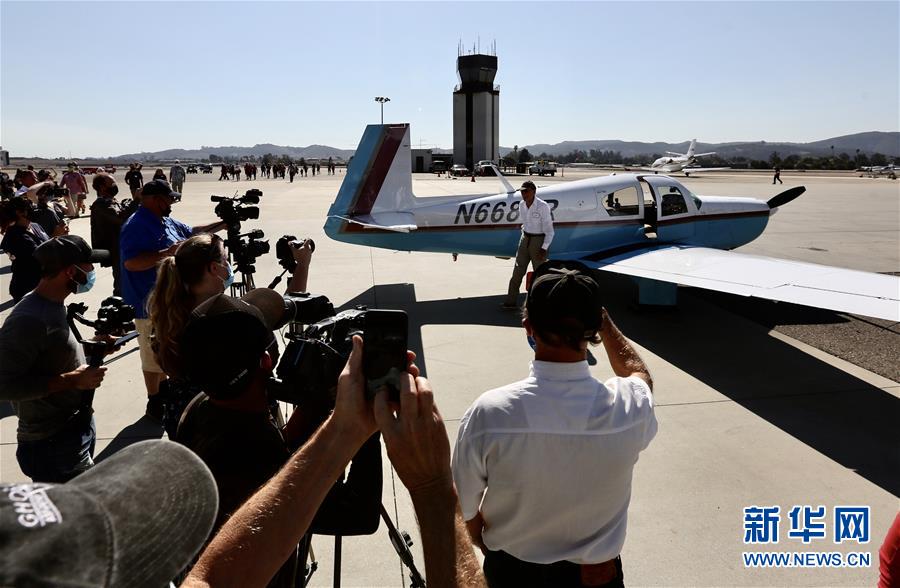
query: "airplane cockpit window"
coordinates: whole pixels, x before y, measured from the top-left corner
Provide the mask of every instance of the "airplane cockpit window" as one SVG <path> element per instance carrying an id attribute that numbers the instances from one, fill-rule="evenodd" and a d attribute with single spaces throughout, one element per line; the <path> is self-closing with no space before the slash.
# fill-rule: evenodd
<path id="1" fill-rule="evenodd" d="M 610 216 L 620 216 L 637 215 L 639 212 L 639 196 L 637 188 L 632 186 L 613 191 L 601 195 L 603 205 Z"/>
<path id="2" fill-rule="evenodd" d="M 668 216 L 687 213 L 688 211 L 684 196 L 678 188 L 674 186 L 662 187 L 658 190 L 662 193 L 661 216 Z"/>

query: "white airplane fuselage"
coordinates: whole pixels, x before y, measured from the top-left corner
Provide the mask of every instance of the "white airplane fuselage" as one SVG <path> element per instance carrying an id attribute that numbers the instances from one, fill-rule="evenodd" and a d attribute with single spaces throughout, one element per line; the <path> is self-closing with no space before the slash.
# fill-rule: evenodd
<path id="1" fill-rule="evenodd" d="M 665 176 L 620 174 L 575 181 L 539 188 L 536 195 L 549 204 L 553 215 L 555 236 L 551 248 L 551 257 L 575 257 L 579 254 L 607 252 L 625 248 L 642 247 L 665 243 L 688 244 L 721 249 L 733 249 L 754 240 L 766 227 L 771 210 L 766 202 L 752 198 L 697 196 L 676 180 Z M 370 211 L 368 224 L 352 222 L 333 207 L 325 226 L 326 233 L 335 240 L 394 250 L 458 253 L 509 257 L 515 253 L 526 208 L 519 191 L 489 195 L 416 197 L 402 210 Z M 409 230 L 398 230 L 390 227 L 413 227 Z"/>

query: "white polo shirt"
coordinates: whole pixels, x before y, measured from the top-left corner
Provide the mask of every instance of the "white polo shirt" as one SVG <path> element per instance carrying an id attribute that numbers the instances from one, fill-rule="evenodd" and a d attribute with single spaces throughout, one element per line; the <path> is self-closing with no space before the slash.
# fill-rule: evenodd
<path id="1" fill-rule="evenodd" d="M 470 521 L 480 510 L 485 520 L 484 543 L 490 550 L 502 550 L 522 560 L 544 564 L 565 560 L 577 563 L 600 563 L 618 556 L 624 544 L 633 467 L 641 450 L 645 449 L 657 432 L 652 396 L 646 383 L 638 378 L 611 378 L 604 384 L 591 377 L 587 362 L 565 363 L 532 361 L 529 378 L 488 392 L 479 397 L 463 416 L 451 464 L 464 518 Z"/>
<path id="2" fill-rule="evenodd" d="M 522 215 L 523 222 L 522 227 L 523 232 L 534 234 L 544 234 L 542 249 L 550 251 L 549 248 L 554 236 L 554 232 L 552 214 L 549 204 L 545 201 L 539 198 L 535 197 L 530 207 L 527 206 L 523 200 L 520 208 Z"/>

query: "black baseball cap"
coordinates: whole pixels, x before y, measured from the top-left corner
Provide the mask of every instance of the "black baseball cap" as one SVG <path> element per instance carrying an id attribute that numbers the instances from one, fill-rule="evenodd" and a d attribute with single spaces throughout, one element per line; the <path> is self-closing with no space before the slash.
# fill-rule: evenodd
<path id="1" fill-rule="evenodd" d="M 44 274 L 54 274 L 71 265 L 81 263 L 107 263 L 111 260 L 109 250 L 92 249 L 83 238 L 76 235 L 64 235 L 48 240 L 37 247 L 33 254 L 39 263 Z"/>
<path id="2" fill-rule="evenodd" d="M 173 190 L 167 181 L 158 179 L 145 183 L 141 191 L 141 196 L 166 196 L 176 201 L 181 200 L 181 194 Z"/>
<path id="3" fill-rule="evenodd" d="M 526 301 L 526 311 L 528 319 L 536 329 L 559 333 L 583 333 L 585 338 L 591 338 L 602 326 L 602 295 L 597 272 L 578 262 L 553 260 L 543 263 L 535 273 Z"/>
<path id="4" fill-rule="evenodd" d="M 218 512 L 218 497 L 215 481 L 207 466 L 192 452 L 180 444 L 162 440 L 149 440 L 129 445 L 67 483 L 57 485 L 40 483 L 0 484 L 0 586 L 131 587 L 161 588 L 189 564 L 208 538 Z"/>
<path id="5" fill-rule="evenodd" d="M 193 311 L 179 342 L 188 380 L 214 398 L 227 399 L 236 397 L 245 390 L 259 365 L 260 358 L 266 350 L 274 347 L 276 343 L 272 330 L 275 321 L 251 302 L 223 294 L 219 294 L 200 305 Z"/>

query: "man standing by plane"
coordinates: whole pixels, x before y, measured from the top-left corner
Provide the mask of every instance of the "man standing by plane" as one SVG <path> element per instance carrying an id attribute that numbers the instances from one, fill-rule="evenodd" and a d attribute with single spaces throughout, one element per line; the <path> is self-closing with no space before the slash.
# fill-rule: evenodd
<path id="1" fill-rule="evenodd" d="M 518 308 L 516 300 L 518 295 L 522 280 L 526 273 L 530 261 L 534 271 L 547 259 L 548 251 L 554 235 L 553 221 L 550 207 L 545 201 L 536 197 L 536 185 L 530 181 L 525 181 L 520 188 L 524 204 L 520 209 L 522 220 L 522 232 L 517 250 L 513 274 L 510 280 L 507 296 L 501 307 L 505 309 L 514 309 Z"/>

